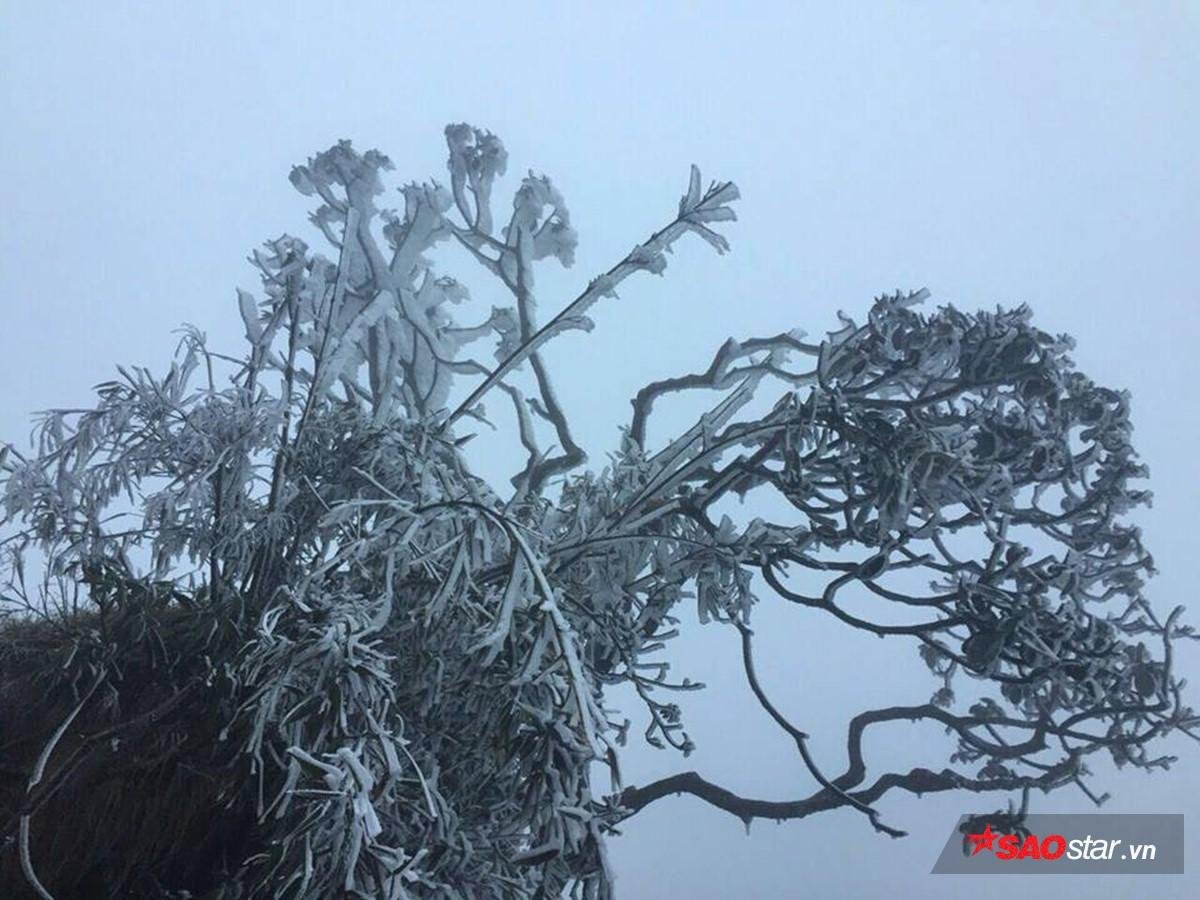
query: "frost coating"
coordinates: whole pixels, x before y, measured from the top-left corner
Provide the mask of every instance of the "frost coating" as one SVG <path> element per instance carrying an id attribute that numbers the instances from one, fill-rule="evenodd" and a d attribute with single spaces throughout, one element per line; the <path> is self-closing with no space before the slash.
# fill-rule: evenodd
<path id="1" fill-rule="evenodd" d="M 226 871 L 204 869 L 211 883 L 179 882 L 178 833 L 91 850 L 122 861 L 113 887 L 136 897 L 167 889 L 240 897 L 610 896 L 604 841 L 618 823 L 657 799 L 687 791 L 741 818 L 794 818 L 849 805 L 882 834 L 901 835 L 874 806 L 887 791 L 1014 791 L 1086 784 L 1091 753 L 1150 769 L 1170 762 L 1149 752 L 1158 736 L 1195 723 L 1171 672 L 1171 641 L 1191 631 L 1155 613 L 1141 593 L 1152 562 L 1127 514 L 1148 500 L 1130 439 L 1128 399 L 1073 370 L 1069 339 L 1036 330 L 1026 308 L 968 315 L 950 307 L 918 314 L 925 291 L 879 297 L 861 322 L 839 313 L 840 327 L 815 344 L 800 331 L 725 342 L 706 369 L 646 385 L 606 469 L 588 472 L 539 350 L 562 332 L 592 327 L 586 311 L 637 273 L 663 274 L 672 245 L 692 232 L 723 253 L 737 188 L 692 174 L 675 216 L 540 325 L 534 264 L 572 264 L 577 240 L 563 196 L 542 174 L 522 178 L 503 226 L 492 201 L 508 157 L 496 136 L 461 124 L 446 129 L 450 182 L 402 186 L 399 213 L 383 206 L 388 157 L 340 143 L 292 170 L 292 184 L 319 203 L 311 218 L 333 249 L 326 257 L 286 234 L 253 253 L 262 292 L 236 296 L 247 344 L 241 359 L 215 354 L 192 329 L 165 377 L 138 368 L 100 386 L 95 409 L 46 415 L 34 454 L 12 453 L 5 466 L 7 604 L 50 622 L 55 640 L 4 631 L 0 659 L 7 680 L 39 658 L 54 662 L 41 688 L 59 717 L 37 740 L 26 804 L 38 808 L 69 775 L 74 797 L 103 796 L 116 753 L 168 793 L 195 776 L 206 785 L 196 820 L 220 814 L 246 830 Z M 689 754 L 682 710 L 664 694 L 703 687 L 672 676 L 663 651 L 691 615 L 735 630 L 753 697 L 794 743 L 814 793 L 783 802 L 742 798 L 688 771 L 638 788 L 623 783 L 617 757 L 631 724 L 605 705 L 604 687 L 629 683 L 645 705 L 647 742 Z M 913 643 L 940 684 L 929 703 L 861 712 L 848 723 L 844 772 L 831 777 L 756 679 L 751 612 L 767 595 L 868 632 Z M 935 723 L 959 742 L 950 764 L 867 777 L 862 736 L 874 725 L 911 720 Z M 460 450 L 489 395 L 509 397 L 527 462 L 503 491 L 472 475 Z M 475 325 L 455 321 L 466 288 L 433 264 L 438 246 L 484 268 L 512 298 Z M 646 427 L 657 402 L 689 389 L 723 393 L 694 426 L 655 450 Z M 23 877 L 52 891 L 74 863 L 40 854 L 38 814 L 22 813 L 19 836 Z M 715 513 L 722 498 L 775 491 L 793 510 L 786 522 Z M 774 388 L 778 402 L 757 418 L 743 413 L 755 391 Z M 69 724 L 77 769 L 54 768 Z M 26 551 L 48 558 L 41 583 L 26 579 Z M 847 610 L 849 592 L 873 599 L 870 615 Z M 971 706 L 956 711 L 955 688 L 971 681 Z"/>

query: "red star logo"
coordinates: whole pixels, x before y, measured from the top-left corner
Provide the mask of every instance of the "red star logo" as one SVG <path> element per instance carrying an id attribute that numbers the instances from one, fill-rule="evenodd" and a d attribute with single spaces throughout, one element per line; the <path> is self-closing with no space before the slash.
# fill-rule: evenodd
<path id="1" fill-rule="evenodd" d="M 971 855 L 973 856 L 985 849 L 994 851 L 994 842 L 997 835 L 991 830 L 990 824 L 985 827 L 984 832 L 975 834 L 968 834 L 967 839 L 976 843 Z"/>

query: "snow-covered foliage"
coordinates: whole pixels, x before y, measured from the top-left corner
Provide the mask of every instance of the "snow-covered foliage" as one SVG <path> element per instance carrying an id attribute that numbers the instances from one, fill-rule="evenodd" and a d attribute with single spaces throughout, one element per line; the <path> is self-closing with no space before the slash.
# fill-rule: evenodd
<path id="1" fill-rule="evenodd" d="M 1126 514 L 1148 499 L 1130 440 L 1128 397 L 1096 385 L 1071 367 L 1069 339 L 1037 331 L 1027 310 L 917 313 L 925 292 L 889 295 L 815 344 L 798 332 L 725 343 L 706 370 L 654 383 L 639 392 L 608 469 L 587 472 L 539 349 L 564 330 L 590 328 L 585 312 L 636 272 L 663 273 L 672 245 L 692 232 L 723 253 L 737 189 L 692 175 L 675 217 L 540 326 L 533 292 L 535 263 L 572 265 L 577 240 L 563 196 L 545 176 L 522 178 L 501 228 L 492 205 L 508 156 L 496 136 L 459 124 L 447 128 L 449 182 L 404 185 L 396 212 L 382 205 L 388 157 L 340 143 L 292 170 L 292 184 L 319 203 L 311 217 L 332 248 L 324 255 L 286 234 L 253 253 L 262 292 L 237 294 L 247 345 L 240 357 L 216 353 L 191 329 L 166 375 L 135 369 L 100 387 L 94 409 L 46 413 L 32 454 L 10 448 L 4 464 L 6 603 L 11 616 L 43 620 L 56 637 L 15 621 L 4 634 L 2 658 L 14 667 L 35 644 L 48 660 L 45 701 L 62 712 L 30 746 L 26 798 L 9 823 L 24 880 L 48 897 L 65 862 L 47 857 L 37 811 L 55 790 L 80 798 L 105 783 L 101 746 L 154 745 L 153 771 L 205 771 L 215 785 L 205 802 L 251 822 L 237 857 L 185 884 L 176 849 L 149 851 L 112 884 L 113 896 L 185 889 L 229 897 L 609 897 L 613 888 L 604 843 L 616 824 L 659 797 L 687 790 L 748 821 L 853 806 L 890 835 L 874 804 L 888 789 L 1004 791 L 1085 783 L 1087 757 L 1102 749 L 1122 764 L 1166 765 L 1146 750 L 1153 739 L 1194 721 L 1171 674 L 1171 640 L 1190 631 L 1153 611 L 1141 593 L 1152 563 Z M 744 800 L 688 772 L 641 788 L 623 785 L 617 756 L 631 723 L 606 706 L 605 686 L 629 683 L 646 704 L 646 741 L 690 753 L 680 709 L 663 692 L 701 687 L 669 679 L 663 655 L 680 622 L 694 618 L 740 631 L 746 675 L 763 709 L 791 736 L 815 783 L 811 797 L 787 801 Z M 827 777 L 809 753 L 804 732 L 781 715 L 754 675 L 750 613 L 767 593 L 864 630 L 913 642 L 941 684 L 931 703 L 864 712 L 850 720 L 845 773 Z M 866 779 L 862 734 L 876 723 L 926 719 L 942 724 L 960 741 L 952 764 Z M 528 461 L 503 490 L 473 476 L 462 453 L 462 423 L 484 417 L 483 396 L 507 393 Z M 474 325 L 454 319 L 467 289 L 436 269 L 431 253 L 442 243 L 445 258 L 482 266 L 513 299 Z M 696 388 L 724 393 L 695 426 L 657 450 L 646 446 L 646 421 L 663 395 Z M 796 513 L 785 523 L 710 516 L 722 497 L 773 489 Z M 953 685 L 963 677 L 999 691 L 956 713 Z M 779 400 L 761 417 L 744 414 L 754 391 L 775 384 Z M 848 612 L 840 597 L 857 590 L 875 602 L 879 616 Z M 537 394 L 526 396 L 515 376 L 530 372 Z M 40 578 L 27 576 L 29 555 L 44 561 Z"/>

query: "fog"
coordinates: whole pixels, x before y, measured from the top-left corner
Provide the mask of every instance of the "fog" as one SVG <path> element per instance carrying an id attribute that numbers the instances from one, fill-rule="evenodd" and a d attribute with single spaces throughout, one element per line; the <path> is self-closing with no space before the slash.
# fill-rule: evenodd
<path id="1" fill-rule="evenodd" d="M 860 318 L 880 292 L 929 287 L 931 301 L 972 309 L 1029 303 L 1041 328 L 1075 335 L 1079 368 L 1101 383 L 1133 392 L 1136 445 L 1150 468 L 1155 507 L 1137 512 L 1160 571 L 1149 590 L 1160 610 L 1193 602 L 1200 486 L 1199 295 L 1195 265 L 1200 228 L 1200 7 L 1187 3 L 927 4 L 543 4 L 5 4 L 0 16 L 0 177 L 5 199 L 0 235 L 0 437 L 23 440 L 35 409 L 84 405 L 117 363 L 164 367 L 186 320 L 206 331 L 213 347 L 236 347 L 242 330 L 233 289 L 257 286 L 246 253 L 285 230 L 308 237 L 307 201 L 287 184 L 289 167 L 343 137 L 387 153 L 396 165 L 392 185 L 444 175 L 443 125 L 462 120 L 500 134 L 509 149 L 509 185 L 528 168 L 550 175 L 565 196 L 581 241 L 574 268 L 541 277 L 540 304 L 545 318 L 673 214 L 691 164 L 742 189 L 729 256 L 685 240 L 662 278 L 640 277 L 591 311 L 596 330 L 559 337 L 544 351 L 579 441 L 599 467 L 629 418 L 629 399 L 646 381 L 703 368 L 725 338 L 835 328 L 837 309 Z M 621 898 L 973 896 L 1194 896 L 1196 877 L 933 877 L 928 872 L 959 814 L 998 807 L 1000 796 L 888 796 L 878 806 L 909 837 L 891 841 L 853 810 L 752 827 L 689 796 L 660 800 L 630 821 L 611 846 Z M 813 752 L 836 769 L 843 757 L 845 720 L 869 706 L 924 702 L 936 687 L 912 646 L 853 634 L 813 612 L 766 603 L 756 613 L 760 675 L 786 712 L 813 736 Z M 623 769 L 630 784 L 690 768 L 742 795 L 791 800 L 815 789 L 787 736 L 768 721 L 743 684 L 736 631 L 689 621 L 674 648 L 674 672 L 710 685 L 681 701 L 697 751 L 689 760 L 637 745 L 639 708 Z M 1200 746 L 1181 738 L 1168 745 L 1182 758 L 1170 772 L 1098 769 L 1097 785 L 1113 794 L 1105 811 L 1200 813 Z M 876 735 L 867 750 L 889 767 L 946 762 L 939 729 L 903 724 Z M 479 472 L 501 485 L 521 450 L 510 432 L 471 452 Z M 1066 790 L 1033 801 L 1045 813 L 1088 810 L 1086 796 Z M 1185 645 L 1177 666 L 1200 688 L 1200 647 Z M 666 414 L 657 441 L 696 410 L 683 406 Z"/>

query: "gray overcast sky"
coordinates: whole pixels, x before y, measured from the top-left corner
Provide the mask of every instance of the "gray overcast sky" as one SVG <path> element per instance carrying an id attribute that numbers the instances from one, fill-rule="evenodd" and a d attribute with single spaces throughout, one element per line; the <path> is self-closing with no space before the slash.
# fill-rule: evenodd
<path id="1" fill-rule="evenodd" d="M 1193 3 L 683 3 L 271 3 L 4 3 L 0 15 L 0 303 L 0 435 L 23 439 L 31 410 L 82 403 L 117 362 L 163 365 L 183 320 L 207 329 L 215 345 L 233 347 L 241 330 L 232 289 L 255 286 L 245 253 L 284 230 L 306 234 L 304 201 L 286 183 L 289 166 L 343 136 L 391 155 L 399 182 L 442 174 L 444 123 L 465 120 L 503 136 L 514 176 L 530 166 L 553 177 L 566 196 L 582 240 L 575 269 L 542 280 L 542 309 L 553 310 L 671 214 L 691 163 L 742 188 L 732 256 L 718 257 L 694 241 L 674 257 L 664 280 L 646 278 L 594 311 L 595 333 L 562 337 L 547 353 L 561 373 L 559 391 L 593 460 L 602 460 L 628 414 L 628 398 L 646 381 L 703 366 L 724 337 L 832 328 L 837 308 L 859 317 L 879 292 L 929 286 L 934 300 L 972 308 L 1029 302 L 1043 328 L 1075 334 L 1079 367 L 1104 383 L 1133 390 L 1138 445 L 1151 468 L 1156 505 L 1140 515 L 1162 574 L 1151 586 L 1159 604 L 1194 603 L 1199 460 L 1197 240 L 1200 236 L 1200 5 Z M 623 898 L 1009 895 L 1194 896 L 1197 878 L 937 880 L 927 874 L 953 820 L 979 801 L 945 798 L 883 802 L 888 819 L 912 832 L 901 842 L 875 836 L 860 816 L 845 812 L 744 832 L 740 823 L 689 798 L 661 801 L 632 822 L 613 847 Z M 763 677 L 828 758 L 839 761 L 845 718 L 870 704 L 924 701 L 934 686 L 909 649 L 895 655 L 791 610 L 761 613 Z M 714 685 L 685 706 L 699 750 L 686 764 L 742 793 L 786 799 L 812 790 L 787 744 L 746 701 L 732 636 L 713 625 L 680 639 L 677 671 Z M 1105 773 L 1113 811 L 1186 812 L 1193 871 L 1200 800 L 1200 747 L 1180 742 L 1181 764 L 1167 774 Z M 634 783 L 681 768 L 681 761 L 645 749 L 629 753 L 627 777 Z M 902 761 L 939 737 L 898 729 L 869 749 Z M 1082 797 L 1061 794 L 1039 801 L 1043 812 L 1082 809 Z M 1182 667 L 1200 689 L 1197 647 L 1186 647 Z M 478 461 L 489 476 L 509 461 L 500 454 Z"/>

